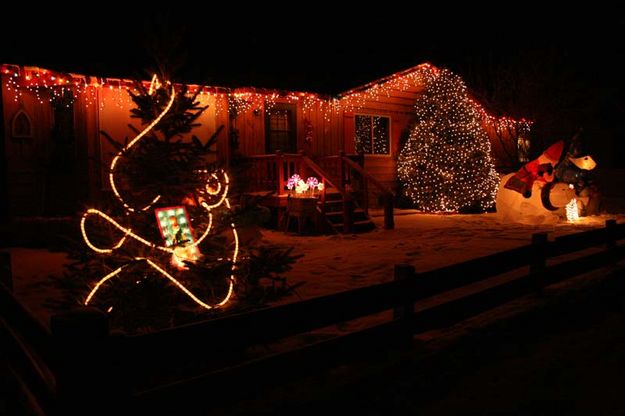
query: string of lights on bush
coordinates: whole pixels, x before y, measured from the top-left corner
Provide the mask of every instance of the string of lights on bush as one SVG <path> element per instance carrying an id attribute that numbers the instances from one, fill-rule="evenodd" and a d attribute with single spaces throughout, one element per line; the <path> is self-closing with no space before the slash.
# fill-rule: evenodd
<path id="1" fill-rule="evenodd" d="M 466 86 L 460 77 L 447 70 L 441 70 L 439 76 L 430 80 L 424 92 L 417 100 L 415 106 L 416 122 L 398 158 L 398 176 L 404 192 L 412 201 L 417 208 L 427 212 L 456 212 L 466 209 L 477 209 L 484 211 L 494 204 L 498 182 L 498 178 L 491 156 L 490 141 L 484 128 L 484 111 L 469 95 Z"/>
<path id="2" fill-rule="evenodd" d="M 179 247 L 174 248 L 158 244 L 148 240 L 133 232 L 131 227 L 124 227 L 107 214 L 99 210 L 91 208 L 84 213 L 80 223 L 81 233 L 86 245 L 95 252 L 102 254 L 110 254 L 122 247 L 129 237 L 151 249 L 171 253 L 172 257 L 172 264 L 181 270 L 185 269 L 184 260 L 190 260 L 184 257 L 180 258 Z M 104 283 L 118 275 L 132 264 L 136 262 L 144 262 L 152 269 L 168 280 L 198 305 L 207 309 L 223 306 L 229 301 L 233 293 L 235 280 L 234 273 L 236 267 L 239 249 L 239 240 L 235 224 L 230 224 L 235 246 L 232 257 L 228 259 L 231 263 L 231 271 L 229 279 L 227 292 L 221 301 L 215 304 L 204 302 L 163 267 L 149 257 L 139 256 L 134 257 L 134 261 L 121 266 L 101 278 L 93 287 L 83 303 L 88 305 Z M 225 204 L 227 209 L 231 208 L 227 196 L 229 188 L 229 178 L 226 173 L 222 172 L 223 179 L 218 178 L 217 174 L 203 170 L 197 175 L 203 175 L 207 178 L 205 186 L 201 193 L 210 198 L 214 196 L 217 200 L 209 204 L 203 197 L 200 204 L 206 212 L 208 223 L 200 238 L 184 248 L 196 247 L 210 234 L 213 222 L 212 210 Z M 171 95 L 168 103 L 161 113 L 114 157 L 109 170 L 109 178 L 114 195 L 125 209 L 126 216 L 133 212 L 147 210 L 160 199 L 160 195 L 156 196 L 150 203 L 140 208 L 132 207 L 122 196 L 116 186 L 115 175 L 115 169 L 120 158 L 142 139 L 165 115 L 174 103 L 175 91 L 172 85 Z M 121 238 L 109 247 L 104 248 L 96 246 L 88 236 L 87 227 L 87 222 L 90 217 L 95 217 L 108 223 L 121 232 Z M 152 94 L 158 84 L 158 79 L 153 78 L 148 93 Z M 216 181 L 216 185 L 211 184 Z"/>

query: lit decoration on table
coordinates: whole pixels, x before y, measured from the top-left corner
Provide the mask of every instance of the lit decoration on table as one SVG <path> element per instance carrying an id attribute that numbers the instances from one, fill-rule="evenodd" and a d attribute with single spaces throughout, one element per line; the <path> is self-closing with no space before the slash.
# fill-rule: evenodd
<path id="1" fill-rule="evenodd" d="M 299 174 L 294 174 L 288 179 L 287 184 L 287 188 L 288 190 L 292 190 L 296 188 L 299 183 L 299 182 L 303 182 Z"/>
<path id="2" fill-rule="evenodd" d="M 426 89 L 416 101 L 415 108 L 417 120 L 398 158 L 398 176 L 405 194 L 418 209 L 429 212 L 483 211 L 493 206 L 497 190 L 498 178 L 490 155 L 491 149 L 489 138 L 483 124 L 483 114 L 481 108 L 469 95 L 466 86 L 460 77 L 447 70 L 441 70 L 437 76 L 429 79 Z"/>
<path id="3" fill-rule="evenodd" d="M 186 270 L 186 262 L 192 262 L 200 257 L 199 245 L 210 233 L 213 222 L 213 215 L 211 211 L 223 205 L 230 210 L 230 204 L 227 197 L 229 186 L 229 177 L 224 171 L 219 174 L 202 170 L 196 172 L 205 182 L 204 188 L 198 192 L 197 203 L 203 208 L 208 220 L 207 225 L 201 236 L 196 240 L 193 235 L 186 209 L 182 206 L 161 208 L 155 210 L 159 228 L 165 241 L 164 245 L 153 242 L 133 232 L 131 226 L 124 226 L 102 211 L 91 208 L 84 213 L 80 225 L 83 238 L 88 247 L 99 254 L 109 254 L 121 248 L 130 238 L 152 250 L 171 253 L 171 263 L 176 269 Z M 100 279 L 94 286 L 86 298 L 84 304 L 88 305 L 104 283 L 121 273 L 132 264 L 143 262 L 169 281 L 197 304 L 207 309 L 223 306 L 230 300 L 234 289 L 234 275 L 239 249 L 238 235 L 234 224 L 230 224 L 234 245 L 233 257 L 223 260 L 231 263 L 227 293 L 218 303 L 210 304 L 202 300 L 169 272 L 166 268 L 147 256 L 135 256 L 132 261 L 117 268 Z M 116 155 L 111 163 L 109 174 L 109 179 L 114 194 L 124 208 L 127 216 L 131 213 L 145 211 L 160 199 L 160 194 L 153 198 L 151 202 L 139 208 L 132 207 L 123 197 L 116 186 L 115 169 L 122 155 L 126 155 L 166 114 L 170 110 L 175 98 L 175 91 L 172 85 L 168 103 L 160 114 Z M 89 237 L 87 231 L 87 220 L 91 217 L 96 217 L 107 222 L 120 232 L 121 237 L 109 247 L 98 247 Z M 151 96 L 157 88 L 158 79 L 154 77 L 148 91 Z"/>
<path id="4" fill-rule="evenodd" d="M 301 178 L 299 174 L 293 174 L 289 179 L 286 186 L 289 191 L 295 191 L 295 193 L 289 192 L 289 195 L 302 198 L 315 197 L 317 192 L 321 192 L 324 188 L 324 184 L 315 177 L 310 177 L 305 181 Z"/>
<path id="5" fill-rule="evenodd" d="M 316 188 L 319 184 L 319 182 L 317 178 L 315 177 L 309 177 L 306 182 L 309 188 Z"/>

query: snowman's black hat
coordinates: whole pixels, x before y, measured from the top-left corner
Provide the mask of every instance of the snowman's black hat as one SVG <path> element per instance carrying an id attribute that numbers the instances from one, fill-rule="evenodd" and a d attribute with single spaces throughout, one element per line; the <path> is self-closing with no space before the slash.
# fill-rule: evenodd
<path id="1" fill-rule="evenodd" d="M 583 128 L 580 127 L 572 137 L 565 142 L 565 147 L 568 151 L 563 152 L 562 159 L 570 157 L 574 158 L 578 158 L 589 154 L 585 149 L 582 142 L 582 138 Z"/>

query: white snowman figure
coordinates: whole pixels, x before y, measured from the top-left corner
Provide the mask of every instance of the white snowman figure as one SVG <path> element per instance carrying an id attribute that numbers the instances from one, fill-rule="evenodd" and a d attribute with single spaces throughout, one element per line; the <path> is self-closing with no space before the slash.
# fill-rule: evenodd
<path id="1" fill-rule="evenodd" d="M 566 182 L 556 181 L 555 174 L 556 167 L 559 163 L 564 147 L 564 141 L 558 141 L 551 146 L 536 159 L 523 166 L 518 172 L 506 175 L 502 177 L 499 185 L 496 200 L 497 214 L 500 222 L 515 222 L 533 225 L 556 223 L 567 216 L 567 206 L 578 214 L 577 201 L 573 202 L 577 198 L 575 186 Z M 592 170 L 596 165 L 589 155 L 579 158 L 566 157 L 568 161 L 581 169 Z"/>
<path id="2" fill-rule="evenodd" d="M 506 175 L 501 179 L 497 194 L 496 203 L 498 219 L 502 222 L 516 222 L 531 225 L 551 224 L 559 222 L 565 215 L 565 207 L 571 200 L 575 198 L 575 190 L 571 188 L 568 184 L 557 182 L 545 182 L 534 181 L 532 188 L 531 195 L 528 199 L 518 192 L 504 187 L 506 183 L 515 173 Z"/>

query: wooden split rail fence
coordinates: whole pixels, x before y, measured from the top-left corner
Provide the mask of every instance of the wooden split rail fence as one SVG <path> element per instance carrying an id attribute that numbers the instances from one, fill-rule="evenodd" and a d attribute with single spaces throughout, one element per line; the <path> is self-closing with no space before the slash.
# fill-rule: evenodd
<path id="1" fill-rule="evenodd" d="M 181 403 L 212 404 L 227 396 L 216 395 L 219 387 L 225 393 L 266 382 L 268 378 L 284 379 L 345 360 L 349 357 L 370 354 L 372 350 L 402 345 L 417 333 L 448 326 L 519 297 L 539 291 L 545 286 L 591 271 L 608 267 L 625 258 L 625 226 L 608 219 L 605 227 L 559 237 L 550 242 L 545 234 L 534 234 L 531 244 L 464 262 L 421 273 L 408 265 L 396 265 L 392 281 L 307 300 L 191 324 L 142 335 L 129 336 L 109 332 L 107 315 L 89 307 L 53 316 L 48 329 L 13 295 L 9 254 L 0 252 L 0 341 L 11 370 L 46 414 L 90 414 L 109 411 L 123 401 L 133 403 L 139 409 L 180 409 Z M 302 346 L 250 358 L 249 350 L 343 322 L 389 310 L 393 310 L 393 319 L 365 329 Z M 418 308 L 421 301 L 470 285 L 478 288 L 425 308 Z M 515 270 L 515 277 L 481 287 L 480 283 Z"/>

